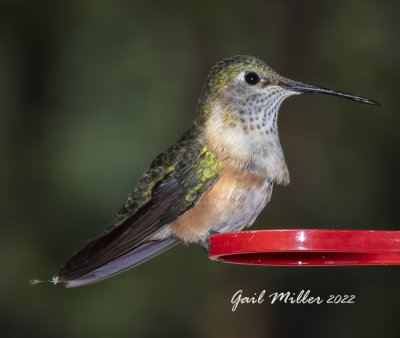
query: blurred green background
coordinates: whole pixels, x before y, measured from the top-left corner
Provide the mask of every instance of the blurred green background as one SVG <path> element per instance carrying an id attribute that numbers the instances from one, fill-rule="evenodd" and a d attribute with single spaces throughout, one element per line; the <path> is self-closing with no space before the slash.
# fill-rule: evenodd
<path id="1" fill-rule="evenodd" d="M 383 106 L 373 107 L 331 97 L 312 95 L 290 98 L 282 106 L 279 123 L 281 140 L 291 174 L 291 183 L 287 188 L 275 187 L 271 202 L 256 221 L 254 228 L 326 228 L 399 230 L 400 213 L 398 207 L 399 135 L 398 90 L 400 81 L 399 60 L 399 2 L 381 1 L 290 2 L 276 1 L 205 1 L 188 5 L 177 2 L 153 2 L 75 0 L 66 2 L 22 1 L 1 1 L 0 17 L 0 127 L 1 143 L 0 324 L 2 337 L 317 337 L 398 337 L 400 326 L 398 311 L 400 300 L 398 267 L 359 267 L 295 268 L 242 266 L 210 262 L 199 245 L 180 246 L 126 273 L 92 286 L 72 289 L 47 284 L 29 285 L 31 278 L 49 279 L 75 250 L 89 238 L 98 234 L 110 221 L 153 158 L 176 140 L 188 127 L 196 114 L 196 102 L 209 69 L 222 58 L 239 53 L 259 56 L 284 76 L 308 83 L 350 92 L 376 99 Z M 331 294 L 356 294 L 354 305 L 243 305 L 231 312 L 231 296 L 240 288 L 249 296 L 261 292 L 312 290 L 312 295 L 325 297 Z"/>

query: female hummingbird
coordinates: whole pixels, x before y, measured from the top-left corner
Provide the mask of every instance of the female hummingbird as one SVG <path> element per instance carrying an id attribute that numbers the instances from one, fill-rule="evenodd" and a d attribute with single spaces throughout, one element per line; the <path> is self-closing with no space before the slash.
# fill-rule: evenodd
<path id="1" fill-rule="evenodd" d="M 274 183 L 288 185 L 289 174 L 280 143 L 277 124 L 278 112 L 281 104 L 287 97 L 305 92 L 333 95 L 372 105 L 378 104 L 369 99 L 290 80 L 280 75 L 256 57 L 239 55 L 222 60 L 211 69 L 199 100 L 198 116 L 188 131 L 172 146 L 155 158 L 112 222 L 100 236 L 89 241 L 65 264 L 53 279 L 54 283 L 64 283 L 68 287 L 81 286 L 99 281 L 138 265 L 181 242 L 200 242 L 206 247 L 209 234 L 240 230 L 251 225 L 270 199 Z"/>

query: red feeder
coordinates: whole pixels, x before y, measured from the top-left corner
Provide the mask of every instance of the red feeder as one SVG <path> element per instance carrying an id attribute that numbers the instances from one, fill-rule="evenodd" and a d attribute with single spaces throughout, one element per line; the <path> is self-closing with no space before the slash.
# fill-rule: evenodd
<path id="1" fill-rule="evenodd" d="M 210 236 L 209 243 L 209 259 L 214 260 L 220 260 L 231 263 L 266 265 L 299 266 L 352 265 L 387 265 L 400 264 L 400 231 L 344 230 L 309 229 L 283 229 L 281 230 L 264 230 L 223 233 Z"/>

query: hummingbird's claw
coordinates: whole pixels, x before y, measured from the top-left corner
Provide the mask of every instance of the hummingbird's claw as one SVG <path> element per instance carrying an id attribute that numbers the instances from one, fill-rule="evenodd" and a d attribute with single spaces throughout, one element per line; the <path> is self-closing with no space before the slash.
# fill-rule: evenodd
<path id="1" fill-rule="evenodd" d="M 208 254 L 209 250 L 209 239 L 206 240 L 202 242 L 202 246 L 203 250 L 207 252 Z M 217 234 L 221 233 L 214 230 L 209 230 L 209 236 Z"/>

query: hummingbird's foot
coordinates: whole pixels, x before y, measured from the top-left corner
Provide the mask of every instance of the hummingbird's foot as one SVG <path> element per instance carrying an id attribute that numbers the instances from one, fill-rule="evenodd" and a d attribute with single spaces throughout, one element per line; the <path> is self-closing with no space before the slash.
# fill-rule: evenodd
<path id="1" fill-rule="evenodd" d="M 209 239 L 206 239 L 206 240 L 202 242 L 202 246 L 204 251 L 209 252 Z M 213 235 L 221 233 L 214 230 L 209 230 L 209 234 L 210 236 Z"/>
<path id="2" fill-rule="evenodd" d="M 207 253 L 209 252 L 209 243 L 208 239 L 204 241 L 203 241 L 201 245 L 202 245 L 203 250 Z"/>

